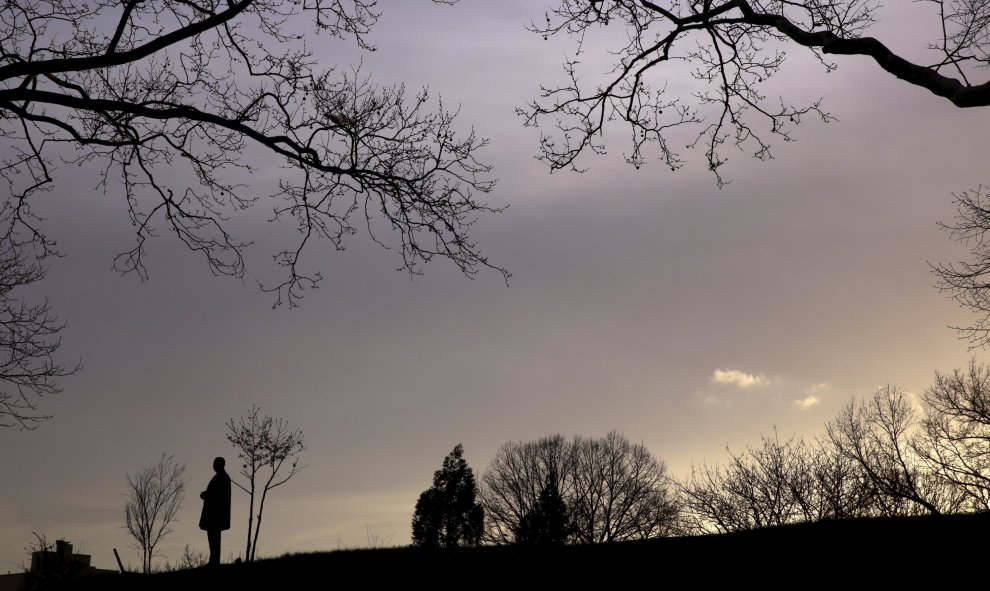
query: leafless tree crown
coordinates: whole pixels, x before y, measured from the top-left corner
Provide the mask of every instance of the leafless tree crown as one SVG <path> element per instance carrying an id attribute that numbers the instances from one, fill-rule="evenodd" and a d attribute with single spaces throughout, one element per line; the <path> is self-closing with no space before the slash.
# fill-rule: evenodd
<path id="1" fill-rule="evenodd" d="M 644 445 L 631 443 L 620 433 L 614 431 L 601 438 L 576 437 L 569 442 L 558 434 L 530 442 L 510 442 L 501 447 L 482 477 L 481 497 L 485 512 L 486 539 L 499 544 L 517 542 L 525 519 L 536 507 L 545 488 L 550 484 L 558 491 L 566 510 L 569 530 L 567 541 L 582 543 L 603 543 L 672 535 L 679 527 L 680 506 L 676 497 L 675 484 L 664 463 L 647 450 Z"/>
<path id="2" fill-rule="evenodd" d="M 142 568 L 145 573 L 151 572 L 156 547 L 161 540 L 173 531 L 173 525 L 178 516 L 178 512 L 184 497 L 185 483 L 183 476 L 185 465 L 175 462 L 173 455 L 163 453 L 159 460 L 154 464 L 146 466 L 136 474 L 127 476 L 128 485 L 125 503 L 125 525 L 129 533 L 135 540 L 142 553 Z"/>
<path id="3" fill-rule="evenodd" d="M 253 405 L 247 416 L 227 422 L 227 439 L 235 448 L 241 463 L 239 472 L 246 482 L 232 479 L 233 484 L 249 495 L 249 511 L 245 560 L 253 561 L 256 556 L 264 507 L 269 491 L 284 484 L 302 470 L 304 466 L 299 465 L 299 455 L 305 448 L 302 431 L 290 428 L 284 419 L 263 415 L 258 405 Z"/>

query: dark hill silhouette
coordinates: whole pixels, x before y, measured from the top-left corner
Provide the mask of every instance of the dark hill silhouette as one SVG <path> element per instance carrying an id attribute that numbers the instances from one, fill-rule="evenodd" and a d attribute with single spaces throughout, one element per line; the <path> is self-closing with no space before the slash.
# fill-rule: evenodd
<path id="1" fill-rule="evenodd" d="M 587 546 L 514 546 L 440 550 L 404 548 L 297 554 L 245 564 L 146 576 L 137 574 L 96 576 L 58 589 L 114 591 L 118 590 L 233 589 L 240 591 L 324 588 L 349 588 L 355 585 L 370 588 L 418 583 L 465 588 L 527 588 L 573 584 L 575 589 L 602 582 L 616 588 L 647 583 L 652 587 L 699 587 L 761 583 L 774 588 L 801 588 L 839 585 L 860 588 L 868 582 L 890 589 L 897 584 L 916 589 L 924 580 L 936 583 L 938 589 L 969 582 L 985 585 L 990 531 L 990 514 L 858 519 L 792 525 L 730 534 L 659 539 Z"/>

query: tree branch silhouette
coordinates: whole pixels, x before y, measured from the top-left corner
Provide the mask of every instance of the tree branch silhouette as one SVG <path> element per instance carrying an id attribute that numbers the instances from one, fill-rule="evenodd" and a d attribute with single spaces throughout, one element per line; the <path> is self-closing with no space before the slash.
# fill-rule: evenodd
<path id="1" fill-rule="evenodd" d="M 11 236 L 0 236 L 0 428 L 15 427 L 32 429 L 52 416 L 40 409 L 39 404 L 44 397 L 62 392 L 58 379 L 72 374 L 80 369 L 80 365 L 70 368 L 58 363 L 54 357 L 61 345 L 60 333 L 65 326 L 54 313 L 47 298 L 32 303 L 22 295 L 22 290 L 42 280 L 46 269 L 36 260 L 30 258 L 28 249 L 16 243 Z M 0 210 L 0 218 L 11 210 Z"/>
<path id="2" fill-rule="evenodd" d="M 273 204 L 274 218 L 293 221 L 300 235 L 294 246 L 273 255 L 285 279 L 261 287 L 275 296 L 275 304 L 296 305 L 306 289 L 317 287 L 322 275 L 303 261 L 303 255 L 316 239 L 325 239 L 339 250 L 360 221 L 370 229 L 381 220 L 395 235 L 402 268 L 416 275 L 434 257 L 448 258 L 469 277 L 485 266 L 509 277 L 505 270 L 490 263 L 468 235 L 479 214 L 501 211 L 476 198 L 494 187 L 490 166 L 476 158 L 487 142 L 470 131 L 462 135 L 455 124 L 456 113 L 433 101 L 425 89 L 408 97 L 404 86 L 378 87 L 355 67 L 350 72 L 320 71 L 299 27 L 304 24 L 320 34 L 351 39 L 361 48 L 374 49 L 365 37 L 379 17 L 374 0 L 310 0 L 288 3 L 271 0 L 168 0 L 160 2 L 101 0 L 81 4 L 62 0 L 19 0 L 0 5 L 0 21 L 6 23 L 0 54 L 0 132 L 13 150 L 0 169 L 0 173 L 11 185 L 9 230 L 28 235 L 43 255 L 56 252 L 54 239 L 47 236 L 29 206 L 38 193 L 53 188 L 56 161 L 80 165 L 101 162 L 101 186 L 120 182 L 137 243 L 115 259 L 116 270 L 146 278 L 146 241 L 163 228 L 201 256 L 215 275 L 245 277 L 244 247 L 250 244 L 228 230 L 229 215 L 263 200 Z M 265 195 L 232 179 L 235 171 L 253 171 L 243 156 L 259 148 L 279 159 L 285 169 L 277 189 Z"/>
<path id="3" fill-rule="evenodd" d="M 936 58 L 929 64 L 915 63 L 891 51 L 881 40 L 864 35 L 878 19 L 879 2 L 872 0 L 816 0 L 808 3 L 779 0 L 558 0 L 546 14 L 546 22 L 530 23 L 530 30 L 545 37 L 570 36 L 577 47 L 564 64 L 566 84 L 543 88 L 539 99 L 518 111 L 528 125 L 554 128 L 541 139 L 540 156 L 553 170 L 568 168 L 580 170 L 576 159 L 585 152 L 604 152 L 602 136 L 612 120 L 625 124 L 631 136 L 631 148 L 624 158 L 638 168 L 646 162 L 648 149 L 673 170 L 681 167 L 685 160 L 673 145 L 683 137 L 674 131 L 684 128 L 689 148 L 700 148 L 720 187 L 724 181 L 719 170 L 727 160 L 723 149 L 730 144 L 760 159 L 773 158 L 772 140 L 792 141 L 792 128 L 810 114 L 828 122 L 834 118 L 817 101 L 797 106 L 782 98 L 769 100 L 762 89 L 786 62 L 782 48 L 789 44 L 808 48 L 829 72 L 837 66 L 825 60 L 828 55 L 856 55 L 871 58 L 883 71 L 962 107 L 990 106 L 990 82 L 975 83 L 970 80 L 990 63 L 990 4 L 965 0 L 933 0 L 942 38 L 927 46 Z M 597 84 L 585 82 L 579 71 L 587 40 L 601 33 L 614 68 Z M 679 92 L 687 75 L 699 82 L 698 90 L 675 95 L 667 89 L 670 80 L 677 80 Z M 656 88 L 649 81 L 666 76 L 668 82 Z M 676 70 L 681 63 L 691 68 L 689 72 Z M 620 28 L 621 35 L 607 34 Z"/>

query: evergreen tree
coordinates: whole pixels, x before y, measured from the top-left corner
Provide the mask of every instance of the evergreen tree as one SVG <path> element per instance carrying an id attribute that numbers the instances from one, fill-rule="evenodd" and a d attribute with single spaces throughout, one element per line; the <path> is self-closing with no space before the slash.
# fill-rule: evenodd
<path id="1" fill-rule="evenodd" d="M 463 458 L 463 446 L 459 443 L 444 460 L 441 469 L 435 472 L 432 487 L 424 491 L 418 499 L 412 521 L 412 540 L 414 545 L 432 548 L 451 548 L 461 546 L 474 546 L 479 543 L 483 530 L 483 508 L 476 501 L 477 487 L 472 470 Z"/>
<path id="2" fill-rule="evenodd" d="M 558 545 L 566 542 L 571 529 L 566 504 L 560 492 L 555 478 L 549 478 L 547 483 L 542 490 L 536 503 L 532 508 L 520 521 L 519 529 L 516 535 L 516 542 L 525 544 L 546 545 Z"/>

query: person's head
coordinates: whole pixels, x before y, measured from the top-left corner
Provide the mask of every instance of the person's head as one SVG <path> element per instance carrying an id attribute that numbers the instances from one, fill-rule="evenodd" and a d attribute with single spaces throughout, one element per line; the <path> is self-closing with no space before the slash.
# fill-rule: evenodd
<path id="1" fill-rule="evenodd" d="M 225 466 L 225 461 L 223 457 L 216 457 L 213 462 L 213 467 L 216 472 L 223 471 Z"/>

